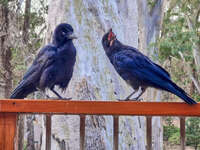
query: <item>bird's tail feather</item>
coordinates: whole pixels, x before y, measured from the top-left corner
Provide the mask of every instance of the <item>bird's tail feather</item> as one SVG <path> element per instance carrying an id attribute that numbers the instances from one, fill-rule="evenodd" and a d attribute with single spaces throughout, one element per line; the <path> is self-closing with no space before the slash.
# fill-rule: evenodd
<path id="1" fill-rule="evenodd" d="M 36 91 L 36 89 L 34 85 L 35 84 L 29 84 L 31 83 L 27 84 L 23 81 L 15 88 L 15 89 L 12 93 L 10 97 L 12 99 L 23 99 L 29 94 L 35 91 Z"/>
<path id="2" fill-rule="evenodd" d="M 190 97 L 189 96 L 186 92 L 175 84 L 176 83 L 171 82 L 172 88 L 169 89 L 169 91 L 173 93 L 182 99 L 187 103 L 191 105 L 194 104 L 198 103 L 195 101 Z"/>

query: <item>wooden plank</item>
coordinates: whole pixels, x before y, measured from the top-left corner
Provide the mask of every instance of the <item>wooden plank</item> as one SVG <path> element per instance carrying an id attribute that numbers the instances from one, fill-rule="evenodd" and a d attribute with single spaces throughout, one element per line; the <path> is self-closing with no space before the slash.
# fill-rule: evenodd
<path id="1" fill-rule="evenodd" d="M 51 114 L 47 114 L 49 115 L 46 115 L 46 150 L 51 150 Z"/>
<path id="2" fill-rule="evenodd" d="M 114 143 L 113 148 L 114 150 L 118 150 L 119 140 L 119 116 L 113 116 L 113 141 L 114 141 L 113 145 Z"/>
<path id="3" fill-rule="evenodd" d="M 180 140 L 181 146 L 181 150 L 185 150 L 185 117 L 181 117 L 180 120 Z"/>
<path id="4" fill-rule="evenodd" d="M 14 147 L 18 144 L 15 145 L 15 141 L 16 129 L 17 117 L 17 113 L 0 113 L 0 150 L 14 150 L 14 148 L 17 149 L 17 147 Z"/>
<path id="5" fill-rule="evenodd" d="M 125 101 L 121 102 L 117 101 L 73 101 L 75 100 L 70 101 L 60 100 L 0 100 L 0 112 L 10 112 L 33 113 L 43 113 L 66 114 L 89 114 L 94 115 L 92 114 L 103 115 L 132 115 L 167 116 L 200 116 L 200 103 L 195 105 L 189 105 L 183 102 L 134 102 L 129 101 L 129 102 Z"/>
<path id="6" fill-rule="evenodd" d="M 80 150 L 85 150 L 84 144 L 85 142 L 85 115 L 80 115 Z"/>
<path id="7" fill-rule="evenodd" d="M 147 129 L 146 133 L 147 135 L 146 134 L 147 142 L 147 150 L 152 150 L 152 117 L 150 116 L 148 117 L 146 117 L 146 131 Z"/>

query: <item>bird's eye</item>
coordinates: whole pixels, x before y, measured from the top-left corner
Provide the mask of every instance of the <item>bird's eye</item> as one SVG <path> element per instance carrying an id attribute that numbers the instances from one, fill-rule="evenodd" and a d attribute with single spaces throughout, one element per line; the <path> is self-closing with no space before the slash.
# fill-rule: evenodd
<path id="1" fill-rule="evenodd" d="M 63 31 L 62 34 L 64 37 L 66 34 L 66 32 Z"/>

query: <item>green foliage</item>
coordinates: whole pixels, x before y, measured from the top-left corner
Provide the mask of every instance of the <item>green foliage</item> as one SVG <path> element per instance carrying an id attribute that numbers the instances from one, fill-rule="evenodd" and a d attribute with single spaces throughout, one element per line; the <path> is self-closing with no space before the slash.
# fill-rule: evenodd
<path id="1" fill-rule="evenodd" d="M 180 144 L 180 131 L 178 132 L 176 132 L 172 134 L 169 138 L 169 143 L 173 145 L 177 145 Z M 178 129 L 179 129 L 179 128 L 178 127 Z"/>
<path id="2" fill-rule="evenodd" d="M 25 142 L 24 145 L 23 150 L 27 150 L 28 149 L 27 146 L 27 142 Z"/>
<path id="3" fill-rule="evenodd" d="M 192 117 L 186 120 L 186 144 L 195 148 L 195 149 L 200 148 L 200 118 L 198 117 Z M 173 119 L 170 117 L 169 117 L 165 120 L 166 124 L 167 125 L 163 126 L 164 133 L 163 131 L 163 137 L 164 141 L 168 141 L 170 144 L 175 145 L 180 144 L 180 129 L 173 124 Z"/>
<path id="4" fill-rule="evenodd" d="M 196 149 L 199 147 L 200 147 L 200 118 L 198 117 L 193 117 L 189 118 L 186 122 L 186 144 L 192 146 Z"/>
<path id="5" fill-rule="evenodd" d="M 147 1 L 148 3 L 149 8 L 150 6 L 150 10 L 152 10 L 154 7 L 156 3 L 156 1 L 154 0 L 149 0 Z"/>
<path id="6" fill-rule="evenodd" d="M 173 81 L 174 81 L 188 92 L 192 84 L 191 77 L 189 77 L 190 72 L 198 83 L 200 78 L 199 73 L 199 67 L 194 62 L 194 49 L 200 48 L 200 36 L 199 32 L 200 26 L 200 11 L 199 6 L 200 0 L 171 0 L 167 9 L 164 14 L 163 22 L 162 26 L 161 37 L 157 41 L 157 46 L 159 49 L 159 60 L 161 63 L 165 62 L 169 62 L 167 67 L 170 72 Z M 194 97 L 200 99 L 197 95 L 197 91 L 194 87 L 194 90 L 190 90 L 190 94 Z M 184 64 L 180 55 L 180 51 L 183 56 L 185 61 Z"/>
<path id="7" fill-rule="evenodd" d="M 180 138 L 180 129 L 177 127 L 173 125 L 169 125 L 171 126 L 163 126 L 164 131 L 163 135 L 163 139 L 166 141 L 168 141 L 172 144 L 178 144 L 180 142 L 178 138 Z"/>
<path id="8" fill-rule="evenodd" d="M 173 57 L 180 61 L 181 60 L 179 52 L 182 52 L 187 63 L 192 64 L 193 60 L 194 60 L 192 52 L 195 44 L 200 44 L 200 38 L 198 30 L 200 29 L 199 17 L 195 16 L 195 11 L 199 9 L 198 7 L 200 2 L 199 0 L 187 1 L 188 0 L 177 1 L 176 2 L 176 6 L 172 6 L 164 15 L 163 26 L 162 30 L 161 37 L 158 41 L 159 49 L 159 57 L 162 62 L 167 59 L 171 60 L 171 57 Z M 187 142 L 186 140 L 187 145 L 193 146 L 196 150 L 200 143 L 200 118 L 189 118 L 186 123 L 186 134 Z M 172 121 L 165 126 L 164 127 L 164 140 L 170 142 L 170 144 L 179 144 L 180 133 L 179 128 L 173 126 Z M 171 68 L 173 73 L 172 76 L 177 83 L 180 79 L 182 83 L 188 84 L 186 80 L 183 81 L 184 71 L 181 67 L 173 67 L 173 63 Z M 194 93 L 192 97 L 196 100 L 200 98 L 199 94 Z M 189 27 L 187 17 L 188 17 L 193 24 L 192 29 Z"/>
<path id="9" fill-rule="evenodd" d="M 199 102 L 200 102 L 200 95 L 195 93 L 192 95 L 192 98 Z"/>
<path id="10" fill-rule="evenodd" d="M 161 60 L 169 59 L 170 56 L 177 57 L 175 58 L 180 58 L 179 53 L 180 52 L 182 52 L 184 55 L 186 60 L 191 61 L 193 58 L 192 51 L 193 47 L 193 43 L 197 40 L 197 38 L 193 31 L 188 30 L 186 26 L 186 21 L 183 17 L 179 17 L 175 15 L 177 14 L 171 14 L 170 17 L 178 17 L 176 20 L 170 20 L 169 18 L 165 18 L 164 21 L 165 24 L 167 24 L 163 29 L 164 34 L 165 32 L 165 36 L 159 40 L 159 56 Z"/>
<path id="11" fill-rule="evenodd" d="M 163 23 L 162 32 L 162 36 L 159 41 L 159 55 L 161 60 L 169 59 L 170 55 L 174 57 L 179 58 L 179 54 L 178 53 L 179 51 L 183 53 L 185 57 L 186 61 L 191 61 L 193 58 L 192 51 L 194 44 L 195 44 L 199 43 L 200 39 L 198 35 L 198 30 L 200 26 L 200 23 L 198 17 L 199 17 L 197 12 L 199 8 L 199 0 L 192 0 L 194 1 L 188 0 L 183 0 L 181 1 L 177 0 L 173 2 L 172 1 L 172 6 L 167 10 L 164 16 Z M 187 22 L 191 21 L 192 25 Z M 188 26 L 193 26 L 191 27 Z"/>
<path id="12" fill-rule="evenodd" d="M 0 0 L 0 4 L 5 5 L 7 5 L 9 1 L 10 0 Z"/>
<path id="13" fill-rule="evenodd" d="M 174 126 L 173 121 L 174 120 L 170 117 L 167 117 L 166 121 L 165 119 L 166 125 L 163 126 L 163 131 L 164 129 L 163 133 L 163 137 L 164 141 L 169 141 L 169 143 L 174 145 L 175 144 L 179 144 L 180 142 L 180 129 L 178 127 Z"/>

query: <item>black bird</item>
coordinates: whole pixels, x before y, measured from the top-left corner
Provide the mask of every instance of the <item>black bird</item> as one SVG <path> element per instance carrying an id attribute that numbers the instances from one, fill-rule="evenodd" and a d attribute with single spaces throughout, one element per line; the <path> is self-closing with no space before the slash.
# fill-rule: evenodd
<path id="1" fill-rule="evenodd" d="M 73 34 L 73 29 L 71 25 L 64 23 L 60 23 L 56 28 L 53 35 L 53 39 L 52 43 L 45 46 L 41 49 L 30 68 L 28 70 L 19 84 L 16 88 L 12 93 L 10 97 L 12 99 L 21 99 L 25 98 L 28 94 L 32 93 L 38 90 L 44 91 L 47 88 L 51 90 L 53 92 L 61 99 L 63 98 L 54 90 L 55 85 L 56 85 L 63 90 L 66 89 L 71 78 L 73 73 L 73 70 L 76 59 L 76 49 L 72 41 L 72 40 L 76 38 Z"/>
<path id="2" fill-rule="evenodd" d="M 152 87 L 158 89 L 164 90 L 172 93 L 176 95 L 185 101 L 186 103 L 191 104 L 196 104 L 196 102 L 191 98 L 190 98 L 186 92 L 175 84 L 170 78 L 170 76 L 168 72 L 160 66 L 152 61 L 146 56 L 144 55 L 135 48 L 125 45 L 124 45 L 118 40 L 117 40 L 116 36 L 112 31 L 110 28 L 109 32 L 104 35 L 102 39 L 102 44 L 106 54 L 114 67 L 119 74 L 134 90 L 134 92 L 129 95 L 125 100 L 129 100 L 132 95 L 137 92 L 141 88 L 142 92 L 134 99 L 138 100 L 140 96 L 144 93 L 147 87 Z"/>

